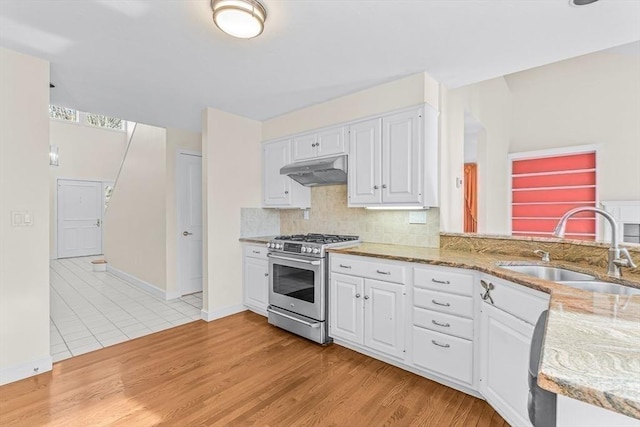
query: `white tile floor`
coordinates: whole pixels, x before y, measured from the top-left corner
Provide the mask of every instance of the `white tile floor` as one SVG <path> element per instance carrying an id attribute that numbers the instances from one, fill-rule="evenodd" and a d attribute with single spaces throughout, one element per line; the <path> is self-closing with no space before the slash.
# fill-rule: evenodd
<path id="1" fill-rule="evenodd" d="M 203 294 L 199 293 L 168 301 L 158 298 L 106 272 L 93 272 L 91 261 L 98 257 L 83 257 L 57 260 L 52 260 L 50 266 L 51 317 L 50 321 L 51 335 L 51 352 L 54 362 L 187 323 L 200 319 Z"/>

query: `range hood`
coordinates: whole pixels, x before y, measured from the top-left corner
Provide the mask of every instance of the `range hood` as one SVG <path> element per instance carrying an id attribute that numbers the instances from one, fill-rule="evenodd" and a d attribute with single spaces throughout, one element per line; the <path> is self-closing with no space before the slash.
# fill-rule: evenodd
<path id="1" fill-rule="evenodd" d="M 304 186 L 317 186 L 343 184 L 347 184 L 347 156 L 341 154 L 341 156 L 297 162 L 287 165 L 280 169 L 280 174 L 288 176 Z"/>

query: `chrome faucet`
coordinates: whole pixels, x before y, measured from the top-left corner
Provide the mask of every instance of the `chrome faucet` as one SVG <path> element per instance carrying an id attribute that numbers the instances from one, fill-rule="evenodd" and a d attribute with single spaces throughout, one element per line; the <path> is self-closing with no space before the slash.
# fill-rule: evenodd
<path id="1" fill-rule="evenodd" d="M 542 262 L 550 262 L 550 253 L 542 250 L 534 250 L 533 253 L 541 257 Z"/>
<path id="2" fill-rule="evenodd" d="M 618 240 L 618 225 L 614 217 L 609 213 L 601 209 L 590 207 L 579 207 L 570 210 L 564 214 L 556 226 L 553 235 L 561 238 L 564 237 L 567 222 L 570 217 L 578 213 L 586 211 L 593 212 L 602 215 L 609 222 L 611 229 L 611 246 L 608 251 L 608 275 L 617 278 L 621 277 L 621 267 L 626 267 L 635 268 L 636 266 L 633 262 L 627 249 L 619 247 Z"/>

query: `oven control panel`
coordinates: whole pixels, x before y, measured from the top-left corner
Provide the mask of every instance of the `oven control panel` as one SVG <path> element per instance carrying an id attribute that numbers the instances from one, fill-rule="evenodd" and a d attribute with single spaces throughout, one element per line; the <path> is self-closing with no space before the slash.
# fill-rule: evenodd
<path id="1" fill-rule="evenodd" d="M 322 245 L 310 243 L 274 242 L 273 241 L 266 244 L 267 248 L 271 251 L 276 252 L 299 254 L 309 256 L 323 256 Z"/>

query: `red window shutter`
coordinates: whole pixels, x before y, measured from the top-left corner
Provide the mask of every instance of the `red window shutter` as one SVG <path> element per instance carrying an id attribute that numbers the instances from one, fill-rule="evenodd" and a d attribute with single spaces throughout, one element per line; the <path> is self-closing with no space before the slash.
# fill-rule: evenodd
<path id="1" fill-rule="evenodd" d="M 595 152 L 549 157 L 512 160 L 512 235 L 524 236 L 551 237 L 554 227 L 565 212 L 579 206 L 596 206 L 596 159 Z M 586 212 L 569 218 L 565 236 L 569 238 L 589 240 L 595 240 L 596 219 L 594 213 Z"/>

